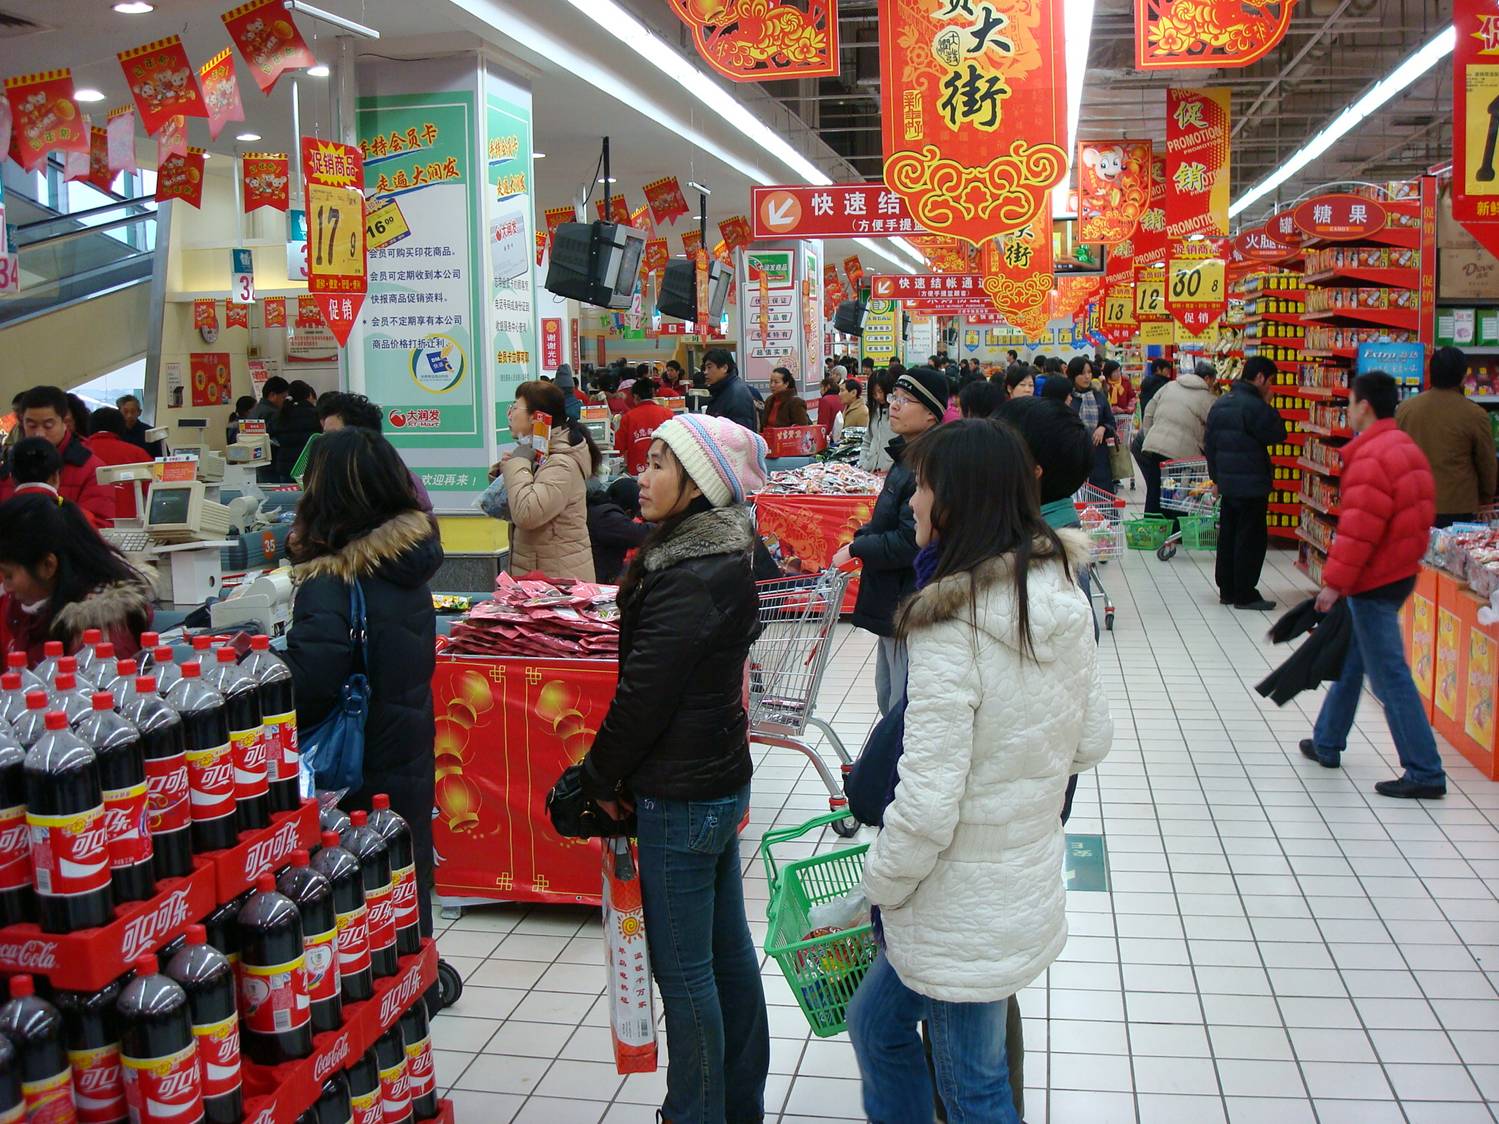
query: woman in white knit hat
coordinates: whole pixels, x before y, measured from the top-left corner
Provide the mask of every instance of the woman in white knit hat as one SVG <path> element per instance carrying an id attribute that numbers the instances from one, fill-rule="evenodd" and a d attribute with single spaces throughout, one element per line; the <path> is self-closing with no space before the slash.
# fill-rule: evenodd
<path id="1" fill-rule="evenodd" d="M 709 1124 L 761 1120 L 769 1055 L 768 1025 L 758 957 L 745 915 L 738 831 L 749 805 L 751 769 L 744 692 L 746 659 L 760 624 L 751 563 L 756 534 L 744 500 L 765 482 L 765 441 L 732 421 L 700 414 L 683 414 L 657 428 L 639 481 L 642 515 L 657 527 L 642 545 L 620 584 L 620 669 L 616 693 L 584 764 L 584 788 L 613 815 L 633 804 L 637 815 L 641 885 L 652 965 L 665 1007 L 669 1062 L 662 1117 L 673 1124 Z"/>

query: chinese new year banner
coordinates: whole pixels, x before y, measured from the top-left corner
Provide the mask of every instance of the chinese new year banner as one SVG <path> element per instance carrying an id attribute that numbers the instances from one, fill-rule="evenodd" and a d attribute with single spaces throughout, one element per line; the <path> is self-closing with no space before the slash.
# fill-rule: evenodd
<path id="1" fill-rule="evenodd" d="M 1499 154 L 1496 150 L 1499 145 L 1499 11 L 1491 0 L 1454 0 L 1455 48 L 1454 55 L 1453 100 L 1454 104 L 1452 209 L 1454 218 L 1491 252 L 1499 254 Z"/>
<path id="2" fill-rule="evenodd" d="M 162 123 L 155 135 L 158 168 L 174 156 L 187 154 L 188 148 L 186 116 L 174 115 Z"/>
<path id="3" fill-rule="evenodd" d="M 110 168 L 107 130 L 95 127 L 90 130 L 90 144 L 86 180 L 102 191 L 109 192 L 116 173 Z"/>
<path id="4" fill-rule="evenodd" d="M 1262 58 L 1282 41 L 1291 20 L 1296 0 L 1252 0 L 1248 2 L 1203 2 L 1185 3 L 1174 0 L 1135 0 L 1136 69 L 1181 69 L 1193 67 L 1246 67 Z"/>
<path id="5" fill-rule="evenodd" d="M 840 73 L 837 0 L 686 0 L 669 0 L 673 10 L 691 32 L 698 54 L 719 74 L 735 82 L 774 81 L 803 78 L 835 77 Z"/>
<path id="6" fill-rule="evenodd" d="M 155 197 L 158 202 L 174 199 L 181 199 L 197 209 L 201 204 L 205 163 L 204 149 L 190 148 L 186 152 L 172 155 L 158 167 Z"/>
<path id="7" fill-rule="evenodd" d="M 232 56 L 229 48 L 225 48 L 203 65 L 199 71 L 203 97 L 206 106 L 211 138 L 216 140 L 227 123 L 244 120 L 244 112 L 236 78 Z"/>
<path id="8" fill-rule="evenodd" d="M 341 346 L 346 345 L 367 290 L 367 258 L 365 242 L 363 183 L 363 158 L 359 148 L 304 136 L 301 150 L 305 192 L 305 208 L 309 225 L 308 290 L 317 300 L 323 318 Z"/>
<path id="9" fill-rule="evenodd" d="M 284 153 L 245 153 L 241 159 L 243 206 L 244 213 L 248 214 L 262 206 L 285 212 L 289 205 L 289 157 Z"/>
<path id="10" fill-rule="evenodd" d="M 1053 285 L 1052 224 L 1049 208 L 1024 229 L 987 241 L 980 250 L 980 271 L 983 276 L 983 288 L 996 309 L 1006 313 L 1026 311 L 1040 306 L 1048 299 Z"/>
<path id="11" fill-rule="evenodd" d="M 228 353 L 190 353 L 191 404 L 195 407 L 223 406 L 230 403 L 231 373 L 231 361 Z"/>
<path id="12" fill-rule="evenodd" d="M 238 327 L 247 329 L 250 327 L 249 316 L 251 306 L 247 304 L 236 304 L 228 301 L 225 308 L 225 328 L 232 328 Z"/>
<path id="13" fill-rule="evenodd" d="M 148 135 L 153 135 L 170 117 L 177 116 L 209 117 L 195 71 L 179 36 L 174 35 L 117 54 L 129 89 L 139 110 L 141 123 Z"/>
<path id="14" fill-rule="evenodd" d="M 73 83 L 70 67 L 55 70 L 7 78 L 4 85 L 12 119 L 10 154 L 25 171 L 33 171 L 44 162 L 48 151 L 87 153 L 89 146 L 88 126 L 73 100 Z"/>
<path id="15" fill-rule="evenodd" d="M 1053 311 L 1058 319 L 1072 316 L 1082 308 L 1102 290 L 1104 283 L 1102 277 L 1095 275 L 1063 275 L 1056 278 L 1053 302 Z"/>
<path id="16" fill-rule="evenodd" d="M 304 328 L 316 327 L 324 323 L 322 313 L 316 298 L 310 295 L 298 295 L 295 323 L 295 327 Z"/>
<path id="17" fill-rule="evenodd" d="M 623 194 L 616 193 L 609 196 L 611 210 L 606 215 L 605 201 L 602 197 L 595 202 L 595 209 L 601 221 L 611 221 L 618 224 L 629 226 L 631 222 L 631 214 L 629 206 Z"/>
<path id="18" fill-rule="evenodd" d="M 950 0 L 878 0 L 885 184 L 904 198 L 923 229 L 980 246 L 993 237 L 1021 230 L 1050 208 L 1049 191 L 1068 174 L 1063 0 L 986 0 L 979 4 Z"/>
<path id="19" fill-rule="evenodd" d="M 846 299 L 846 294 L 836 266 L 828 263 L 824 268 L 824 275 L 823 279 L 824 295 L 823 315 L 825 320 L 831 320 L 839 303 Z"/>
<path id="20" fill-rule="evenodd" d="M 655 223 L 648 204 L 643 203 L 631 212 L 630 225 L 634 228 L 642 231 L 652 238 L 656 237 Z"/>
<path id="21" fill-rule="evenodd" d="M 642 274 L 658 274 L 665 270 L 670 258 L 667 240 L 663 237 L 648 240 L 642 256 Z"/>
<path id="22" fill-rule="evenodd" d="M 1227 236 L 1230 177 L 1230 90 L 1226 88 L 1199 89 L 1171 88 L 1167 90 L 1166 192 L 1165 203 L 1166 232 L 1169 238 L 1184 238 L 1193 233 Z"/>
<path id="23" fill-rule="evenodd" d="M 673 176 L 666 176 L 646 184 L 643 189 L 656 224 L 673 223 L 676 218 L 688 213 L 688 207 L 677 178 Z"/>
<path id="24" fill-rule="evenodd" d="M 265 328 L 278 327 L 285 328 L 287 320 L 286 299 L 283 295 L 265 298 L 263 309 L 263 324 Z"/>
<path id="25" fill-rule="evenodd" d="M 200 298 L 193 301 L 193 325 L 195 329 L 214 328 L 218 327 L 218 322 L 215 299 Z"/>
<path id="26" fill-rule="evenodd" d="M 700 229 L 691 229 L 683 232 L 681 236 L 684 250 L 688 257 L 693 257 L 698 249 L 702 246 L 702 235 Z"/>
<path id="27" fill-rule="evenodd" d="M 315 64 L 316 58 L 298 29 L 282 0 L 252 0 L 222 14 L 221 18 L 231 39 L 245 60 L 258 86 L 263 93 L 269 93 L 284 71 L 309 67 Z"/>
<path id="28" fill-rule="evenodd" d="M 1079 141 L 1078 172 L 1078 221 L 1077 240 L 1085 242 L 1116 243 L 1133 237 L 1139 220 L 1149 205 L 1151 189 L 1152 142 L 1148 140 Z"/>
<path id="29" fill-rule="evenodd" d="M 109 164 L 114 171 L 138 172 L 134 143 L 135 109 L 132 105 L 109 110 L 106 126 Z"/>
<path id="30" fill-rule="evenodd" d="M 556 228 L 562 224 L 575 221 L 576 212 L 571 205 L 545 209 L 543 215 L 546 229 L 545 236 L 548 246 L 555 232 Z"/>
<path id="31" fill-rule="evenodd" d="M 844 260 L 844 271 L 847 278 L 851 293 L 857 295 L 862 288 L 865 274 L 859 256 L 855 253 Z"/>
<path id="32" fill-rule="evenodd" d="M 731 252 L 735 249 L 748 246 L 752 242 L 751 227 L 748 218 L 744 216 L 735 216 L 718 222 L 718 227 L 726 245 Z"/>

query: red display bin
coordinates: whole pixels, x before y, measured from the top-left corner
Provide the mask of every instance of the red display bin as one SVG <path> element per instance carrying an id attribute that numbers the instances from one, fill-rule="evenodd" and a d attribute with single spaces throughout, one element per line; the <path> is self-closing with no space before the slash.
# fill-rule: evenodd
<path id="1" fill-rule="evenodd" d="M 1438 587 L 1438 572 L 1424 566 L 1420 572 L 1414 592 L 1401 609 L 1401 624 L 1406 646 L 1407 661 L 1419 693 L 1422 698 L 1428 720 L 1433 719 L 1435 676 L 1435 651 Z"/>
<path id="2" fill-rule="evenodd" d="M 252 888 L 258 876 L 286 866 L 293 850 L 315 848 L 320 841 L 318 804 L 313 800 L 305 800 L 296 811 L 275 814 L 267 828 L 241 834 L 238 845 L 211 854 L 216 874 L 217 902 L 227 902 Z"/>
<path id="3" fill-rule="evenodd" d="M 827 430 L 821 425 L 773 427 L 765 430 L 762 435 L 767 443 L 767 455 L 772 458 L 783 457 L 810 457 L 826 449 L 828 444 Z"/>
<path id="4" fill-rule="evenodd" d="M 752 496 L 758 530 L 767 541 L 780 546 L 783 558 L 799 560 L 803 572 L 819 572 L 829 568 L 833 557 L 871 517 L 877 495 L 804 495 L 763 493 Z M 857 574 L 848 584 L 843 607 L 844 612 L 852 612 L 857 597 L 859 580 Z"/>
<path id="5" fill-rule="evenodd" d="M 1487 602 L 1455 579 L 1443 572 L 1434 572 L 1437 594 L 1434 652 L 1434 703 L 1432 719 L 1434 729 L 1487 777 L 1499 780 L 1499 724 L 1496 720 L 1496 707 L 1499 703 L 1499 626 L 1479 624 L 1476 614 Z"/>

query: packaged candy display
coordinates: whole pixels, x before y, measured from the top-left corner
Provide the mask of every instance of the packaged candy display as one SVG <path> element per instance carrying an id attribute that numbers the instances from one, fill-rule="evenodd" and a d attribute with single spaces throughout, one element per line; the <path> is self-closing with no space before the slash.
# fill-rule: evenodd
<path id="1" fill-rule="evenodd" d="M 448 651 L 455 654 L 551 657 L 556 658 L 614 658 L 618 648 L 619 613 L 615 603 L 617 587 L 569 580 L 517 580 L 502 572 L 497 579 L 493 599 L 479 604 L 452 626 Z"/>
<path id="2" fill-rule="evenodd" d="M 781 470 L 771 473 L 762 492 L 773 494 L 826 495 L 877 494 L 882 486 L 881 478 L 854 465 L 832 462 L 825 462 L 807 465 L 801 468 Z"/>

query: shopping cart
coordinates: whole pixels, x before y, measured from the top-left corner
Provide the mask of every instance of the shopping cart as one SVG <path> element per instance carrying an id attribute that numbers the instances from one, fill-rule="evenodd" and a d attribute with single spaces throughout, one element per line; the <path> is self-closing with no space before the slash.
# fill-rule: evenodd
<path id="1" fill-rule="evenodd" d="M 832 823 L 834 831 L 847 838 L 857 833 L 859 824 L 847 814 L 842 778 L 852 766 L 852 757 L 832 727 L 814 714 L 816 699 L 831 651 L 832 630 L 836 626 L 853 568 L 844 570 L 832 569 L 819 574 L 757 582 L 761 633 L 750 650 L 750 741 L 795 750 L 809 759 L 829 793 L 829 809 L 844 814 Z M 832 746 L 840 761 L 840 774 L 835 774 L 816 750 L 802 738 L 808 726 L 815 727 Z"/>
<path id="2" fill-rule="evenodd" d="M 1189 458 L 1161 462 L 1161 507 L 1180 516 L 1195 516 L 1216 518 L 1219 498 L 1217 490 L 1208 473 L 1206 458 Z M 1183 537 L 1178 529 L 1157 550 L 1157 557 L 1164 562 L 1173 558 Z"/>
<path id="3" fill-rule="evenodd" d="M 1099 568 L 1100 563 L 1122 557 L 1125 550 L 1125 533 L 1123 525 L 1123 512 L 1126 506 L 1125 501 L 1090 484 L 1085 484 L 1073 499 L 1084 531 L 1088 533 L 1090 541 L 1089 577 L 1092 594 L 1103 601 L 1105 629 L 1112 631 L 1115 614 L 1115 607 L 1104 584 Z"/>

